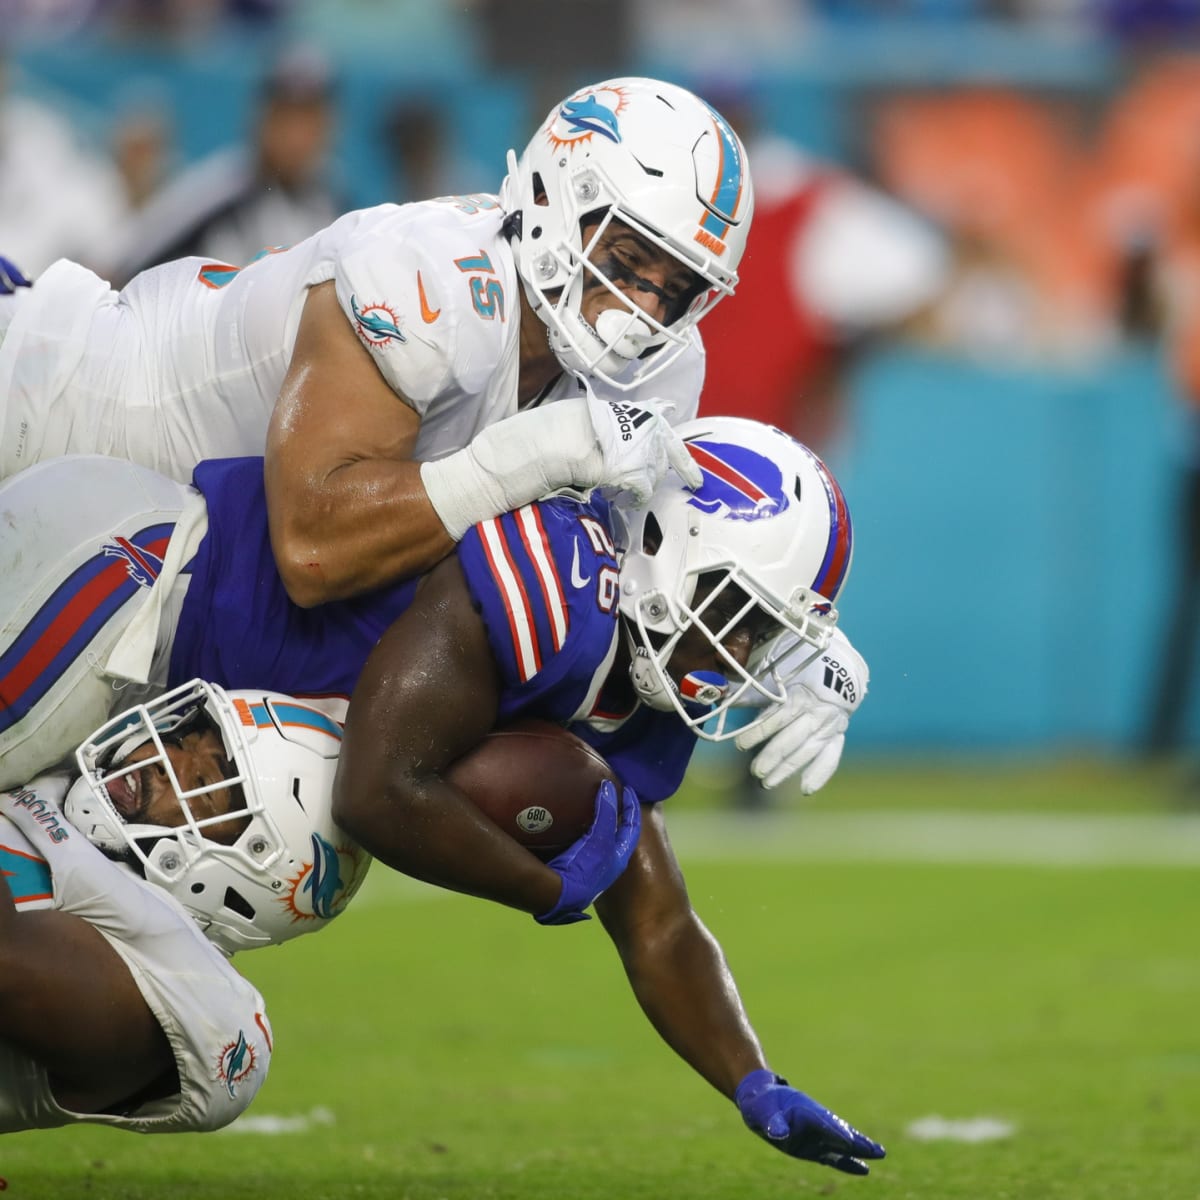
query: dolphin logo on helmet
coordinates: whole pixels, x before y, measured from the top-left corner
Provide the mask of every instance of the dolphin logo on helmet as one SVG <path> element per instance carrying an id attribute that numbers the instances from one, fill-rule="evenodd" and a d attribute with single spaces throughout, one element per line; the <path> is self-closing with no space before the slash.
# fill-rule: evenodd
<path id="1" fill-rule="evenodd" d="M 616 110 L 602 103 L 594 93 L 582 97 L 568 99 L 560 109 L 560 119 L 567 124 L 572 134 L 579 136 L 598 134 L 614 142 L 621 142 Z M 558 141 L 570 141 L 576 138 L 563 138 L 559 136 Z"/>

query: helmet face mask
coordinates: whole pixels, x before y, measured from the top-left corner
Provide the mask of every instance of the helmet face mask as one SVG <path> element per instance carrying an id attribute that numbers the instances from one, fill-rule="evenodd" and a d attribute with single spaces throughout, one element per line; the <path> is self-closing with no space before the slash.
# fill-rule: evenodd
<path id="1" fill-rule="evenodd" d="M 786 699 L 786 678 L 825 648 L 837 622 L 835 602 L 847 576 L 852 555 L 852 532 L 848 510 L 837 483 L 813 452 L 774 428 L 737 418 L 709 418 L 678 427 L 704 474 L 704 483 L 694 494 L 669 477 L 644 507 L 618 510 L 624 524 L 620 606 L 633 658 L 630 675 L 638 697 L 652 708 L 675 712 L 701 739 L 725 741 L 749 726 L 730 723 L 734 707 L 763 708 Z M 672 660 L 682 644 L 687 654 L 701 652 L 717 669 L 690 671 L 676 681 L 687 662 L 672 668 Z M 724 645 L 738 628 L 751 631 L 752 642 L 744 665 Z"/>
<path id="2" fill-rule="evenodd" d="M 364 878 L 371 859 L 332 823 L 332 785 L 341 738 L 340 726 L 318 710 L 286 696 L 260 692 L 231 692 L 197 680 L 113 718 L 77 750 L 80 775 L 63 804 L 66 817 L 106 854 L 125 861 L 180 902 L 225 953 L 284 941 L 325 925 L 344 908 Z M 182 785 L 167 749 L 182 733 L 206 727 L 218 732 L 233 771 L 228 778 L 189 789 Z M 169 795 L 179 807 L 179 825 L 171 827 L 122 816 L 116 801 L 130 789 L 122 780 L 145 769 L 162 770 Z M 214 812 L 214 793 L 226 793 L 231 807 Z M 150 754 L 130 763 L 128 757 L 144 745 Z"/>
<path id="3" fill-rule="evenodd" d="M 551 112 L 518 161 L 512 151 L 500 198 L 508 213 L 520 213 L 520 233 L 512 245 L 529 302 L 547 326 L 551 346 L 566 370 L 600 379 L 623 391 L 661 373 L 693 340 L 693 326 L 719 299 L 732 293 L 753 210 L 753 195 L 743 146 L 725 120 L 695 95 L 674 85 L 648 79 L 628 78 L 607 81 L 574 93 Z M 610 222 L 619 222 L 690 273 L 695 282 L 684 305 L 664 323 L 641 310 L 591 256 Z M 594 327 L 581 313 L 585 282 L 601 282 L 618 302 Z M 598 216 L 601 223 L 584 244 L 583 226 Z"/>

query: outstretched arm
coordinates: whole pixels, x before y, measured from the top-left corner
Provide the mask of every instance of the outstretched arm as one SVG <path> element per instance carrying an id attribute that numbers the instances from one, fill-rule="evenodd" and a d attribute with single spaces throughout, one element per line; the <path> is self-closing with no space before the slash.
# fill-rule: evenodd
<path id="1" fill-rule="evenodd" d="M 883 1148 L 770 1071 L 720 946 L 692 910 L 682 874 L 668 841 L 662 815 L 655 806 L 644 814 L 640 844 L 625 874 L 596 902 L 596 910 L 619 952 L 638 1001 L 659 1034 L 694 1069 L 736 1104 L 748 1128 L 785 1153 L 853 1174 L 867 1174 L 865 1159 L 883 1158 Z"/>
<path id="2" fill-rule="evenodd" d="M 658 805 L 644 807 L 640 844 L 623 876 L 596 903 L 596 911 L 617 949 L 638 1001 L 659 1034 L 687 1063 L 723 1094 L 731 1098 L 741 1078 L 767 1064 L 719 944 L 692 908 L 683 877 L 668 838 Z"/>

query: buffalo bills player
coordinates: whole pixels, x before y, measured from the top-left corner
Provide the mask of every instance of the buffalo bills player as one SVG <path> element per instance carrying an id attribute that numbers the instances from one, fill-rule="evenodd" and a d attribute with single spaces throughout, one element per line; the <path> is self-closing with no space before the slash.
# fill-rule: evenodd
<path id="1" fill-rule="evenodd" d="M 318 708 L 267 692 L 233 693 L 193 680 L 150 705 L 121 713 L 78 748 L 74 774 L 52 773 L 0 794 L 0 1133 L 89 1122 L 142 1133 L 201 1132 L 226 1126 L 246 1109 L 267 1077 L 273 1039 L 261 995 L 229 962 L 229 954 L 323 928 L 342 911 L 365 874 L 370 859 L 331 823 L 330 798 L 341 728 Z"/>
<path id="2" fill-rule="evenodd" d="M 700 1074 L 735 1100 L 749 1125 L 786 1151 L 860 1174 L 883 1150 L 770 1073 L 716 944 L 692 911 L 658 806 L 677 789 L 697 738 L 732 738 L 727 719 L 735 704 L 761 709 L 748 729 L 770 720 L 801 663 L 806 671 L 829 644 L 851 555 L 851 523 L 841 490 L 815 455 L 776 430 L 728 417 L 681 426 L 703 480 L 696 492 L 664 480 L 645 509 L 599 496 L 561 497 L 478 523 L 426 577 L 311 610 L 293 604 L 273 563 L 258 459 L 202 463 L 193 491 L 112 458 L 63 459 L 10 480 L 0 499 L 12 510 L 37 512 L 44 534 L 73 546 L 1 627 L 16 632 L 0 649 L 0 687 L 12 682 L 0 720 L 0 760 L 8 767 L 61 730 L 89 717 L 115 678 L 161 684 L 198 675 L 233 687 L 261 685 L 296 694 L 353 695 L 335 792 L 335 818 L 367 851 L 405 873 L 530 912 L 545 925 L 579 921 L 593 901 L 655 1026 Z M 593 829 L 554 861 L 546 865 L 491 824 L 439 774 L 499 722 L 526 714 L 569 724 L 605 756 L 626 786 L 601 788 Z M 62 496 L 61 475 L 87 479 L 87 510 Z M 139 586 L 126 556 L 158 571 L 153 588 Z M 140 510 L 114 502 L 137 487 Z"/>

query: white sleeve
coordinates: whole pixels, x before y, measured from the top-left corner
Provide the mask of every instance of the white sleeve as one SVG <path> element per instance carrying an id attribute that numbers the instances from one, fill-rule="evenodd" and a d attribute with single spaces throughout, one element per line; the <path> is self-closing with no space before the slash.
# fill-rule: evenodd
<path id="1" fill-rule="evenodd" d="M 339 251 L 334 270 L 335 289 L 343 312 L 385 379 L 423 417 L 436 399 L 452 390 L 471 395 L 483 392 L 512 340 L 508 332 L 519 319 L 509 255 L 499 246 L 499 217 L 466 217 L 444 203 L 426 202 L 390 208 L 357 229 Z"/>

